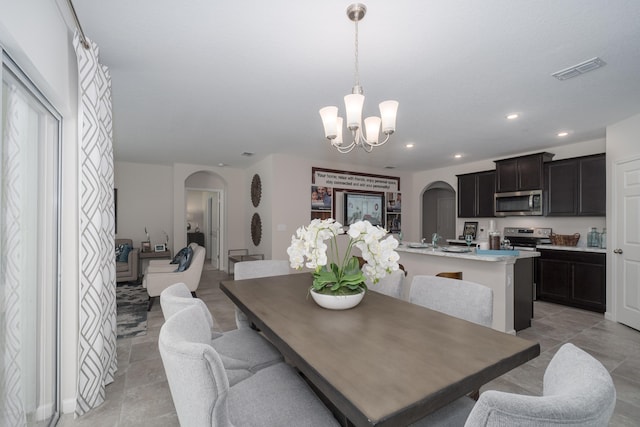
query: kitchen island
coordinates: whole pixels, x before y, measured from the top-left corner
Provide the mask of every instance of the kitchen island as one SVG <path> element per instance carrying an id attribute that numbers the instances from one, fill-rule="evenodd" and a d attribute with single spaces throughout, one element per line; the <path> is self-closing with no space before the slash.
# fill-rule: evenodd
<path id="1" fill-rule="evenodd" d="M 540 256 L 540 252 L 530 251 L 521 251 L 516 255 L 479 255 L 474 252 L 465 253 L 445 252 L 448 248 L 417 247 L 421 244 L 404 243 L 396 249 L 400 256 L 399 262 L 403 265 L 407 273 L 404 283 L 403 298 L 408 299 L 411 283 L 414 276 L 419 275 L 435 275 L 441 272 L 452 272 L 459 271 L 463 273 L 463 279 L 482 284 L 489 287 L 493 290 L 493 329 L 513 334 L 517 331 L 530 326 L 530 321 L 533 315 L 533 258 Z"/>

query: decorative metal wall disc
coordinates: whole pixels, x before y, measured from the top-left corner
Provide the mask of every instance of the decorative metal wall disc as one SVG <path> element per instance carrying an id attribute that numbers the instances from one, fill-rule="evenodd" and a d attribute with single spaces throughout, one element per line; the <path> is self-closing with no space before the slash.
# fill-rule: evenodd
<path id="1" fill-rule="evenodd" d="M 251 185 L 251 200 L 254 207 L 258 207 L 259 204 L 261 200 L 261 193 L 262 191 L 260 175 L 256 174 L 253 177 Z"/>
<path id="2" fill-rule="evenodd" d="M 258 213 L 254 213 L 251 222 L 251 234 L 252 240 L 255 246 L 257 246 L 261 243 L 262 225 L 260 216 Z"/>

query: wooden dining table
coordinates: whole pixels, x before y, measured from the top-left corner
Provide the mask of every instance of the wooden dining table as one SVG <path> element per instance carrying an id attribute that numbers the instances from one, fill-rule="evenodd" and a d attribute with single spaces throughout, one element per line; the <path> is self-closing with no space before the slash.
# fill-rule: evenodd
<path id="1" fill-rule="evenodd" d="M 484 384 L 539 355 L 539 344 L 456 318 L 404 301 L 369 291 L 359 305 L 349 310 L 329 310 L 319 307 L 308 294 L 312 281 L 310 272 L 254 279 L 220 282 L 222 290 L 302 374 L 328 403 L 354 426 L 403 426 L 413 422 L 480 387 Z"/>

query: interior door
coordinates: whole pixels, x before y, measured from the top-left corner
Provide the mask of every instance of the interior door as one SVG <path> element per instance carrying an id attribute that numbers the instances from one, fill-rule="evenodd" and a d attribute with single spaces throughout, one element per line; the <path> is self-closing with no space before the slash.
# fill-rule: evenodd
<path id="1" fill-rule="evenodd" d="M 213 268 L 219 269 L 219 263 L 220 259 L 219 254 L 219 235 L 220 225 L 219 196 L 218 192 L 211 193 L 207 200 L 207 214 L 209 238 L 207 240 L 208 243 L 207 252 L 211 254 L 211 263 Z"/>
<path id="2" fill-rule="evenodd" d="M 614 169 L 614 188 L 613 203 L 615 211 L 614 236 L 612 243 L 616 246 L 608 250 L 613 251 L 611 264 L 613 268 L 612 277 L 616 290 L 616 316 L 618 321 L 636 329 L 640 330 L 640 158 L 615 164 Z"/>

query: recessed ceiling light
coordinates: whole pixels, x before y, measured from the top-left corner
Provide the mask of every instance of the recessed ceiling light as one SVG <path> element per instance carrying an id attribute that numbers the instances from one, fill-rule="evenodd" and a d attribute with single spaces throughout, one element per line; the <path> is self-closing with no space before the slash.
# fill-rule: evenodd
<path id="1" fill-rule="evenodd" d="M 569 133 L 565 131 L 561 132 L 560 132 L 556 135 L 559 137 L 564 137 L 568 135 Z"/>
<path id="2" fill-rule="evenodd" d="M 511 113 L 505 116 L 508 120 L 513 120 L 518 118 L 519 116 L 519 114 L 517 113 Z"/>
<path id="3" fill-rule="evenodd" d="M 463 155 L 461 154 L 456 154 L 455 153 L 454 158 L 459 159 L 463 157 Z"/>
<path id="4" fill-rule="evenodd" d="M 408 143 L 404 146 L 407 148 L 413 148 L 415 144 L 413 143 Z"/>
<path id="5" fill-rule="evenodd" d="M 220 167 L 223 167 L 228 166 L 224 163 L 218 163 L 219 168 Z"/>

